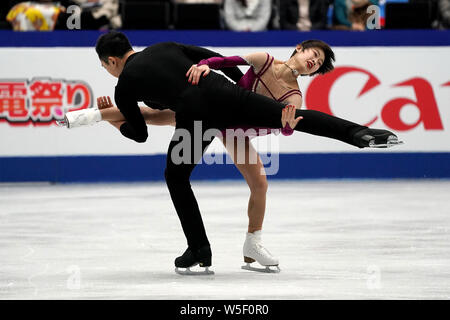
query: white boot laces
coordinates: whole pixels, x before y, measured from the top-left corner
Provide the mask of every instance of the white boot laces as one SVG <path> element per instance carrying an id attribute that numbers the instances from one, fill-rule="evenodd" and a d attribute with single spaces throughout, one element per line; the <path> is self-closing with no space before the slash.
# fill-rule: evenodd
<path id="1" fill-rule="evenodd" d="M 261 243 L 257 242 L 255 242 L 254 245 L 256 254 L 261 255 L 259 256 L 265 257 L 267 256 L 272 257 L 272 255 Z"/>

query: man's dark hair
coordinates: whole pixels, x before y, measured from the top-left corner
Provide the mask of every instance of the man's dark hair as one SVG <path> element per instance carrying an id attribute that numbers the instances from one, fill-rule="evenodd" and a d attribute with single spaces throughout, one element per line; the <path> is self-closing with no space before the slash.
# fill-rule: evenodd
<path id="1" fill-rule="evenodd" d="M 329 45 L 323 41 L 319 40 L 306 40 L 301 43 L 302 51 L 306 49 L 315 47 L 318 48 L 322 49 L 324 52 L 324 59 L 323 63 L 319 69 L 315 72 L 309 76 L 313 76 L 317 74 L 324 74 L 329 72 L 333 70 L 334 68 L 333 63 L 335 60 L 335 55 L 333 51 Z M 295 50 L 291 56 L 292 57 L 298 52 Z"/>
<path id="2" fill-rule="evenodd" d="M 96 51 L 100 59 L 106 63 L 108 63 L 108 57 L 117 57 L 121 58 L 128 52 L 133 49 L 127 37 L 123 33 L 115 31 L 111 31 L 99 37 L 96 44 Z"/>

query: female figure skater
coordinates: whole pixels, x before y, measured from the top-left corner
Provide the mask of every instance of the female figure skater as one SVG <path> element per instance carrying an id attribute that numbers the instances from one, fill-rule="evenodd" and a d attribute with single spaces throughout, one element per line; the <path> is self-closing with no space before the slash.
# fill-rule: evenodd
<path id="1" fill-rule="evenodd" d="M 333 70 L 334 53 L 327 43 L 319 40 L 308 40 L 297 45 L 291 57 L 286 61 L 278 60 L 266 53 L 254 53 L 241 57 L 237 56 L 227 57 L 214 57 L 200 61 L 197 65 L 193 65 L 187 72 L 188 81 L 193 84 L 198 84 L 201 76 L 205 77 L 209 74 L 210 68 L 219 69 L 241 65 L 251 66 L 237 84 L 246 89 L 263 95 L 288 105 L 285 109 L 284 114 L 289 120 L 287 123 L 282 119 L 283 128 L 281 130 L 282 134 L 287 136 L 293 134 L 293 129 L 301 118 L 295 118 L 294 109 L 300 109 L 303 101 L 297 79 L 300 75 L 305 76 L 313 76 L 317 74 L 324 74 Z M 227 137 L 226 132 L 222 131 L 222 142 L 234 161 L 236 166 L 244 177 L 250 189 L 250 196 L 248 206 L 249 225 L 243 249 L 244 260 L 247 264 L 243 268 L 256 271 L 273 271 L 267 266 L 278 266 L 278 259 L 272 256 L 269 251 L 261 245 L 261 233 L 266 205 L 266 196 L 268 185 L 263 164 L 257 152 L 250 141 L 255 136 L 250 134 L 245 136 L 245 159 L 257 159 L 256 164 L 245 162 L 241 163 L 237 161 L 236 143 L 232 143 L 231 147 L 227 145 Z M 267 128 L 263 130 L 258 130 L 256 135 L 262 135 L 279 131 L 276 129 Z M 250 266 L 255 260 L 267 268 L 263 269 L 257 269 Z"/>

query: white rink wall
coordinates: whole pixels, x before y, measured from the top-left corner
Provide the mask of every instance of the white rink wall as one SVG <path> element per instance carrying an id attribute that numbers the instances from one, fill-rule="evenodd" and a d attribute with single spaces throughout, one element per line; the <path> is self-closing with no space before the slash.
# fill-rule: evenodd
<path id="1" fill-rule="evenodd" d="M 320 76 L 312 78 L 300 76 L 299 84 L 304 96 L 304 108 L 326 110 L 323 101 L 328 101 L 329 110 L 335 115 L 359 123 L 394 130 L 407 143 L 403 146 L 392 150 L 392 152 L 450 152 L 450 80 L 448 71 L 450 67 L 450 47 L 335 47 L 336 69 L 343 72 L 340 76 L 330 80 Z M 0 157 L 21 156 L 100 155 L 143 155 L 164 154 L 173 131 L 170 127 L 149 127 L 149 140 L 143 144 L 138 144 L 123 137 L 105 122 L 93 127 L 67 130 L 51 125 L 35 126 L 31 123 L 21 126 L 13 125 L 6 120 L 9 111 L 3 107 L 0 114 Z M 1 73 L 0 83 L 15 80 L 28 80 L 28 109 L 32 110 L 32 94 L 29 85 L 36 78 L 84 82 L 91 89 L 93 102 L 97 96 L 108 95 L 113 97 L 116 80 L 101 67 L 94 48 L 49 47 L 45 48 L 0 48 Z M 291 138 L 277 139 L 272 138 L 272 146 L 262 137 L 256 143 L 258 150 L 279 149 L 279 153 L 318 152 L 351 152 L 355 149 L 339 142 L 302 134 L 296 133 Z M 224 55 L 243 55 L 250 52 L 264 51 L 282 60 L 288 59 L 292 51 L 292 47 L 208 47 Z M 221 145 L 216 142 L 210 150 L 221 150 Z M 371 87 L 359 97 L 365 85 Z M 67 93 L 62 90 L 63 100 Z M 312 81 L 316 82 L 313 89 Z"/>

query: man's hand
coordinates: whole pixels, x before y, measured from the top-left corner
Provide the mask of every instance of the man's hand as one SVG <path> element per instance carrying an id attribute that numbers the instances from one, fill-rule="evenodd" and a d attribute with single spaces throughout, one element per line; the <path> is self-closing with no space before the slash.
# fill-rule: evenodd
<path id="1" fill-rule="evenodd" d="M 203 77 L 205 77 L 210 73 L 210 69 L 208 65 L 204 64 L 206 65 L 196 66 L 198 65 L 192 65 L 186 74 L 186 77 L 189 77 L 188 81 L 192 84 L 194 85 L 199 83 L 200 77 L 203 72 Z"/>
<path id="2" fill-rule="evenodd" d="M 287 123 L 291 129 L 294 129 L 298 123 L 304 117 L 300 116 L 296 118 L 295 117 L 295 111 L 296 109 L 294 105 L 287 105 L 282 111 L 282 119 L 281 117 L 282 127 L 285 128 Z"/>
<path id="3" fill-rule="evenodd" d="M 103 109 L 109 108 L 114 106 L 112 102 L 110 97 L 108 96 L 97 97 L 97 105 L 100 110 Z"/>

